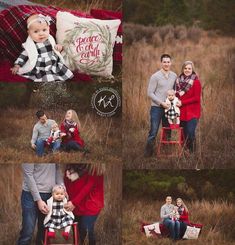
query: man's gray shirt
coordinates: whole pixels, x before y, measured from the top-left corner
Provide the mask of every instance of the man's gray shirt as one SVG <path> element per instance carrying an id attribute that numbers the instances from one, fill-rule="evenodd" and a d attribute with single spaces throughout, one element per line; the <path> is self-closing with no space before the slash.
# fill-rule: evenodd
<path id="1" fill-rule="evenodd" d="M 22 189 L 25 191 L 29 191 L 32 195 L 35 202 L 41 199 L 39 192 L 40 193 L 51 193 L 53 186 L 57 184 L 63 184 L 63 180 L 61 172 L 58 165 L 53 163 L 46 163 L 41 164 L 39 163 L 35 164 L 25 163 L 26 164 L 22 164 L 23 174 L 23 185 Z"/>
<path id="2" fill-rule="evenodd" d="M 160 216 L 162 219 L 169 218 L 171 213 L 172 213 L 173 209 L 174 209 L 174 205 L 172 204 L 167 205 L 169 204 L 167 204 L 165 204 L 161 207 Z"/>
<path id="3" fill-rule="evenodd" d="M 33 129 L 32 139 L 31 140 L 31 144 L 35 144 L 37 140 L 41 139 L 46 140 L 50 135 L 52 125 L 56 122 L 54 120 L 48 119 L 46 123 L 44 124 L 43 124 L 39 121 L 36 123 Z"/>
<path id="4" fill-rule="evenodd" d="M 154 106 L 160 107 L 160 103 L 165 101 L 167 96 L 167 91 L 171 89 L 173 89 L 177 76 L 174 72 L 170 71 L 169 70 L 168 79 L 166 76 L 163 72 L 162 70 L 159 70 L 150 77 L 147 93 L 149 98 L 150 96 L 151 100 L 151 105 Z"/>

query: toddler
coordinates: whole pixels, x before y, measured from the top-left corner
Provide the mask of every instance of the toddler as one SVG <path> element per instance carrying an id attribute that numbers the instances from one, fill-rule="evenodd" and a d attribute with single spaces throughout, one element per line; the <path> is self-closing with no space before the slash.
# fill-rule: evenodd
<path id="1" fill-rule="evenodd" d="M 180 122 L 180 110 L 178 106 L 180 102 L 178 98 L 176 97 L 175 92 L 174 90 L 168 90 L 167 93 L 167 97 L 166 102 L 169 108 L 165 109 L 165 115 L 168 120 L 170 127 L 177 126 L 175 127 L 179 126 Z"/>
<path id="2" fill-rule="evenodd" d="M 49 16 L 45 16 L 41 14 L 35 14 L 30 16 L 27 20 L 28 37 L 25 43 L 22 44 L 24 50 L 17 59 L 14 64 L 14 68 L 11 68 L 13 74 L 18 74 L 35 82 L 43 82 L 64 81 L 73 77 L 73 73 L 64 65 L 64 61 L 62 56 L 60 53 L 62 50 L 62 45 L 56 44 L 54 39 L 49 33 L 50 29 L 49 27 L 51 19 Z"/>
<path id="3" fill-rule="evenodd" d="M 170 218 L 174 221 L 175 221 L 179 220 L 180 216 L 178 211 L 178 207 L 176 206 L 175 205 L 171 214 L 170 213 Z"/>
<path id="4" fill-rule="evenodd" d="M 71 227 L 73 223 L 74 217 L 73 213 L 64 209 L 64 206 L 67 202 L 66 196 L 65 198 L 66 192 L 64 186 L 60 185 L 57 185 L 53 187 L 52 192 L 52 197 L 46 201 L 49 209 L 49 213 L 47 215 L 44 220 L 44 226 L 49 229 L 48 236 L 48 237 L 53 238 L 55 238 L 55 229 L 60 229 L 64 228 L 64 232 L 63 230 L 62 235 L 66 241 L 67 240 L 69 239 L 69 234 Z"/>
<path id="5" fill-rule="evenodd" d="M 61 142 L 60 133 L 61 132 L 57 123 L 54 123 L 52 126 L 51 132 L 49 137 L 46 141 L 46 145 L 50 146 L 51 144 L 56 142 L 57 141 Z"/>

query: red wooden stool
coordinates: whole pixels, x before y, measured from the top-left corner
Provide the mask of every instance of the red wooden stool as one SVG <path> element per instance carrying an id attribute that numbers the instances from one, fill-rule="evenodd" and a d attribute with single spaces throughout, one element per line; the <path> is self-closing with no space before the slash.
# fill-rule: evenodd
<path id="1" fill-rule="evenodd" d="M 65 245 L 79 245 L 79 236 L 78 232 L 77 223 L 74 223 L 70 226 L 72 226 L 73 238 L 73 243 L 67 244 Z M 48 236 L 48 229 L 46 229 L 45 232 L 44 241 L 44 245 L 49 245 L 47 244 L 55 245 L 59 243 L 52 243 L 50 242 L 50 238 Z"/>
<path id="2" fill-rule="evenodd" d="M 161 130 L 160 137 L 160 141 L 158 145 L 157 151 L 157 155 L 160 156 L 166 156 L 170 157 L 177 156 L 181 156 L 183 148 L 184 141 L 183 128 L 181 127 L 162 127 Z M 176 146 L 176 153 L 167 154 L 167 155 L 162 153 L 162 148 L 167 145 Z M 168 132 L 169 134 L 169 139 L 168 136 Z"/>

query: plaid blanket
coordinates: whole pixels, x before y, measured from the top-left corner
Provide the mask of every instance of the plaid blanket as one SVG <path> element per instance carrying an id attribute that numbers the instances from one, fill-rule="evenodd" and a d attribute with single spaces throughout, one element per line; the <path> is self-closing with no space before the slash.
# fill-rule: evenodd
<path id="1" fill-rule="evenodd" d="M 0 77 L 1 81 L 12 82 L 22 82 L 18 75 L 12 76 L 10 70 L 8 70 L 9 64 L 14 62 L 17 58 L 22 50 L 22 44 L 26 39 L 28 35 L 26 27 L 26 21 L 29 16 L 35 13 L 39 13 L 51 16 L 52 20 L 50 27 L 50 34 L 55 37 L 56 31 L 56 19 L 55 19 L 57 11 L 61 10 L 63 11 L 67 11 L 77 16 L 88 18 L 109 19 L 113 19 L 122 18 L 121 12 L 117 12 L 102 10 L 94 10 L 90 11 L 95 15 L 90 15 L 76 10 L 64 9 L 59 8 L 51 6 L 27 5 L 17 5 L 6 9 L 0 12 L 0 16 L 1 20 L 0 25 L 0 54 L 2 58 L 0 62 Z M 114 61 L 120 62 L 122 58 L 122 31 L 121 26 L 118 31 L 118 36 L 114 48 L 114 55 L 113 53 Z M 91 77 L 88 75 L 75 72 L 73 80 L 78 81 L 91 81 Z M 25 82 L 29 81 L 24 78 L 23 79 L 24 83 Z"/>

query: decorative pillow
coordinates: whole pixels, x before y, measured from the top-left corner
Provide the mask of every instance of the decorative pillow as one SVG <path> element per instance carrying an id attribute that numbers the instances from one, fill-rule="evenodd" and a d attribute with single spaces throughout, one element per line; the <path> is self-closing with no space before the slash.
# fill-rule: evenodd
<path id="1" fill-rule="evenodd" d="M 62 54 L 65 60 L 66 65 L 72 70 L 78 70 L 87 74 L 103 76 L 108 77 L 112 76 L 113 62 L 112 53 L 113 55 L 113 48 L 118 28 L 121 22 L 120 20 L 104 20 L 81 18 L 75 16 L 67 12 L 63 12 L 59 11 L 56 16 L 57 22 L 57 32 L 56 34 L 57 42 L 63 45 L 63 50 Z"/>
<path id="2" fill-rule="evenodd" d="M 190 226 L 187 226 L 187 228 L 183 237 L 183 239 L 198 239 L 201 229 L 202 228 L 197 228 L 193 226 L 194 227 Z"/>
<path id="3" fill-rule="evenodd" d="M 147 237 L 150 237 L 156 235 L 160 235 L 161 233 L 160 229 L 159 222 L 149 225 L 144 226 L 144 230 Z"/>
<path id="4" fill-rule="evenodd" d="M 122 12 L 114 11 L 99 9 L 91 9 L 90 12 L 91 15 L 95 18 L 103 20 L 107 20 L 118 19 L 122 20 Z M 119 62 L 123 61 L 122 60 L 122 36 L 123 38 L 122 29 L 122 24 L 121 24 L 118 29 L 117 35 L 114 47 L 113 56 L 113 60 Z"/>

